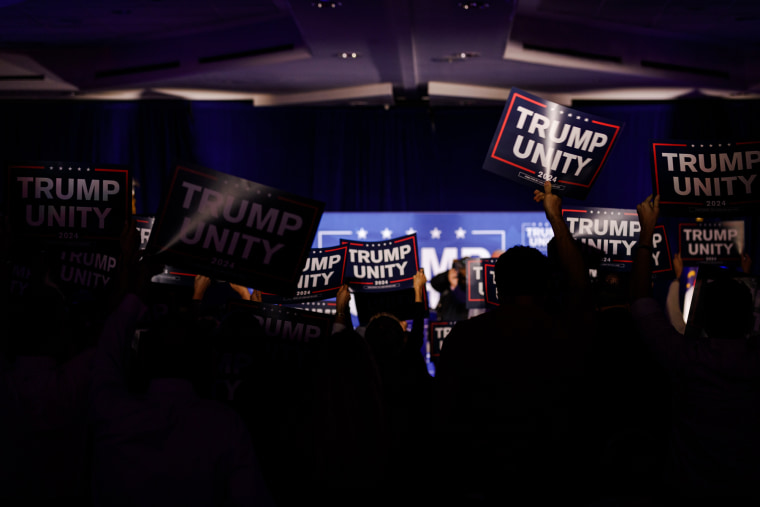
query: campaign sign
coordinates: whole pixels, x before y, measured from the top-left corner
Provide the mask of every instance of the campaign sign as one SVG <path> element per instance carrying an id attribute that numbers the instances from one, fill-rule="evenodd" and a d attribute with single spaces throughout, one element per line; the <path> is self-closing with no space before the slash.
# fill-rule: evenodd
<path id="1" fill-rule="evenodd" d="M 484 263 L 488 262 L 495 264 L 497 258 L 477 258 L 475 259 L 468 259 L 466 263 L 466 277 L 467 285 L 466 308 L 471 309 L 482 309 L 488 307 L 487 303 L 486 288 L 486 281 L 484 267 Z"/>
<path id="2" fill-rule="evenodd" d="M 745 222 L 740 220 L 733 221 L 723 221 L 692 223 L 679 223 L 679 252 L 684 262 L 740 262 L 745 243 Z"/>
<path id="3" fill-rule="evenodd" d="M 144 250 L 147 246 L 155 219 L 155 217 L 151 216 L 144 216 L 140 215 L 134 217 L 135 221 L 135 226 L 138 232 L 140 240 L 140 251 Z"/>
<path id="4" fill-rule="evenodd" d="M 31 252 L 25 250 L 21 252 L 11 251 L 11 257 L 7 263 L 5 275 L 5 279 L 7 294 L 11 297 L 10 302 L 13 303 L 17 297 L 21 297 L 25 295 L 25 291 L 44 275 L 44 268 Z"/>
<path id="5" fill-rule="evenodd" d="M 335 297 L 343 284 L 347 257 L 348 246 L 319 249 L 312 249 L 297 285 L 295 296 L 289 297 L 266 293 L 262 293 L 262 301 L 266 303 L 290 303 L 300 301 L 315 301 Z"/>
<path id="6" fill-rule="evenodd" d="M 485 307 L 489 309 L 495 308 L 499 306 L 498 290 L 496 284 L 496 276 L 495 268 L 496 264 L 495 260 L 490 259 L 483 262 L 483 275 L 485 283 Z"/>
<path id="7" fill-rule="evenodd" d="M 743 213 L 754 214 L 760 205 L 760 182 L 758 176 L 760 165 L 760 141 L 750 142 L 654 141 L 652 145 L 652 173 L 654 193 L 660 195 L 660 207 L 663 213 L 677 214 L 735 216 Z"/>
<path id="8" fill-rule="evenodd" d="M 98 240 L 118 240 L 125 223 L 131 216 L 131 183 L 130 171 L 126 168 L 111 166 L 63 162 L 33 162 L 8 165 L 7 199 L 11 224 L 15 233 L 25 237 L 65 243 L 92 243 Z"/>
<path id="9" fill-rule="evenodd" d="M 294 293 L 317 229 L 324 207 L 323 203 L 288 193 L 234 176 L 201 167 L 176 166 L 167 195 L 157 216 L 146 252 L 186 271 L 191 271 L 277 294 L 290 295 Z"/>
<path id="10" fill-rule="evenodd" d="M 444 341 L 456 323 L 456 321 L 431 321 L 428 325 L 428 342 L 430 345 L 430 358 L 433 363 L 437 363 Z"/>
<path id="11" fill-rule="evenodd" d="M 270 360 L 292 367 L 297 367 L 301 365 L 306 354 L 307 348 L 312 341 L 329 336 L 332 332 L 334 316 L 327 314 L 307 311 L 280 305 L 261 303 L 239 299 L 230 301 L 227 306 L 229 312 L 245 312 L 251 315 L 261 324 L 264 338 L 270 345 Z"/>
<path id="12" fill-rule="evenodd" d="M 56 249 L 55 256 L 51 258 L 50 277 L 72 301 L 94 301 L 113 289 L 118 282 L 117 277 L 119 266 L 119 243 L 114 241 L 100 243 L 93 247 L 86 247 L 62 245 Z"/>
<path id="13" fill-rule="evenodd" d="M 247 312 L 254 316 L 260 323 L 266 336 L 294 342 L 307 343 L 312 340 L 331 335 L 334 316 L 327 314 L 307 311 L 280 305 L 261 303 L 239 299 L 233 299 L 227 305 L 229 311 L 240 311 Z"/>
<path id="14" fill-rule="evenodd" d="M 297 309 L 314 313 L 320 313 L 334 316 L 337 311 L 337 303 L 333 300 L 322 300 L 318 301 L 308 301 L 289 303 L 283 303 L 282 306 Z"/>
<path id="15" fill-rule="evenodd" d="M 346 267 L 346 280 L 355 292 L 386 291 L 413 288 L 413 278 L 419 269 L 417 239 L 416 234 L 378 242 L 360 242 L 342 239 L 340 244 L 348 246 L 348 261 Z"/>
<path id="16" fill-rule="evenodd" d="M 32 280 L 32 267 L 19 261 L 13 261 L 9 263 L 6 281 L 8 285 L 8 293 L 13 299 L 24 296 L 25 291 L 29 286 Z"/>
<path id="17" fill-rule="evenodd" d="M 639 239 L 640 231 L 640 225 L 636 210 L 632 210 L 612 208 L 585 208 L 563 209 L 563 217 L 573 237 L 591 249 L 596 250 L 599 254 L 599 267 L 615 269 L 626 271 L 631 270 L 636 245 Z M 653 237 L 653 247 L 652 254 L 653 264 L 652 273 L 668 272 L 672 269 L 670 250 L 664 226 L 658 225 L 655 230 Z"/>
<path id="18" fill-rule="evenodd" d="M 559 195 L 584 199 L 598 176 L 624 124 L 579 111 L 543 99 L 513 87 L 510 93 L 484 163 L 483 168 L 518 183 L 543 190 L 545 180 L 552 182 L 553 192 Z"/>

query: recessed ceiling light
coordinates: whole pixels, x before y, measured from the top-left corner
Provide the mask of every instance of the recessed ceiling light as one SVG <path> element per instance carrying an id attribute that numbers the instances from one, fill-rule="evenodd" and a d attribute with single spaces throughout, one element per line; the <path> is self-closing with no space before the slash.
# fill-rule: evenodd
<path id="1" fill-rule="evenodd" d="M 357 52 L 349 51 L 347 52 L 342 52 L 335 55 L 338 58 L 346 60 L 356 59 L 360 57 L 361 55 Z"/>
<path id="2" fill-rule="evenodd" d="M 490 7 L 490 4 L 487 2 L 472 1 L 468 2 L 461 2 L 457 5 L 464 10 L 468 10 L 485 9 Z"/>
<path id="3" fill-rule="evenodd" d="M 475 58 L 481 56 L 476 52 L 468 52 L 465 51 L 461 52 L 455 53 L 441 57 L 436 57 L 431 60 L 439 62 L 446 62 L 448 63 L 459 62 Z"/>
<path id="4" fill-rule="evenodd" d="M 336 8 L 342 6 L 342 2 L 336 1 L 315 1 L 317 2 L 312 2 L 312 6 L 318 8 Z"/>

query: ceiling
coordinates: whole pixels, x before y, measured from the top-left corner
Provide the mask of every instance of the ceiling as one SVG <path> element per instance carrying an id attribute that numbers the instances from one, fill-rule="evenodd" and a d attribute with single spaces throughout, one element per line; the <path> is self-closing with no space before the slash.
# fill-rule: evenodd
<path id="1" fill-rule="evenodd" d="M 252 100 L 255 106 L 306 104 L 397 105 L 426 101 L 432 104 L 471 105 L 502 103 L 513 86 L 567 105 L 576 99 L 659 100 L 709 95 L 736 98 L 757 98 L 760 93 L 760 2 L 755 0 L 493 0 L 486 2 L 462 2 L 455 0 L 347 0 L 337 1 L 291 0 L 0 0 L 0 98 L 136 99 L 141 98 L 177 98 L 215 100 Z"/>

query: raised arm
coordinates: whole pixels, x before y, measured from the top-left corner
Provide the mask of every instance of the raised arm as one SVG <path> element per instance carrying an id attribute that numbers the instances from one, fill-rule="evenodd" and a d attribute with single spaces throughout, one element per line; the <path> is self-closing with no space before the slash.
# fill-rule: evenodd
<path id="1" fill-rule="evenodd" d="M 340 324 L 348 328 L 353 328 L 350 311 L 350 297 L 351 297 L 348 285 L 344 283 L 339 290 L 336 296 L 336 313 L 335 324 Z"/>
<path id="2" fill-rule="evenodd" d="M 649 195 L 644 201 L 637 206 L 637 212 L 641 226 L 639 239 L 634 256 L 631 278 L 631 302 L 635 301 L 640 298 L 651 296 L 651 265 L 653 242 L 653 235 L 659 215 L 659 195 L 655 196 Z"/>
<path id="3" fill-rule="evenodd" d="M 409 346 L 418 350 L 424 344 L 424 317 L 426 313 L 427 299 L 427 279 L 423 269 L 419 269 L 415 274 L 413 278 L 413 284 L 415 295 L 415 304 L 418 308 L 415 308 L 411 332 L 409 336 L 412 342 Z"/>
<path id="4" fill-rule="evenodd" d="M 122 235 L 122 262 L 119 267 L 119 276 L 121 284 L 117 293 L 120 299 L 105 322 L 98 343 L 94 361 L 91 389 L 91 398 L 93 414 L 96 422 L 106 419 L 117 419 L 121 410 L 130 410 L 121 401 L 127 397 L 127 364 L 129 352 L 135 329 L 147 310 L 144 301 L 152 276 L 161 271 L 161 265 L 149 259 L 140 259 L 136 227 L 131 222 Z"/>
<path id="5" fill-rule="evenodd" d="M 673 258 L 673 265 L 675 277 L 671 282 L 669 286 L 666 298 L 666 312 L 669 319 L 674 328 L 682 335 L 685 331 L 685 322 L 679 299 L 680 293 L 680 281 L 683 270 L 683 262 L 680 253 L 676 253 Z"/>
<path id="6" fill-rule="evenodd" d="M 427 279 L 423 269 L 419 269 L 413 277 L 413 284 L 415 295 L 415 303 L 424 303 L 426 300 L 426 287 Z"/>
<path id="7" fill-rule="evenodd" d="M 751 272 L 752 262 L 751 258 L 748 253 L 744 252 L 741 257 L 741 268 L 744 273 L 749 273 Z"/>
<path id="8" fill-rule="evenodd" d="M 589 284 L 588 275 L 582 255 L 562 216 L 562 198 L 552 192 L 551 183 L 547 181 L 544 185 L 544 191 L 534 190 L 534 201 L 543 203 L 546 216 L 552 228 L 557 249 L 559 260 L 568 280 L 571 289 L 581 291 L 589 290 Z"/>

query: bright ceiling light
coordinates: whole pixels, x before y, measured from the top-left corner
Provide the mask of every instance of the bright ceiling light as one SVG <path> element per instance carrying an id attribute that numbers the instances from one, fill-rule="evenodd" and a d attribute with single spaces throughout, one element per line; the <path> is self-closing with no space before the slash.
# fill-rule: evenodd
<path id="1" fill-rule="evenodd" d="M 318 8 L 336 8 L 342 6 L 342 2 L 334 1 L 315 1 L 317 2 L 312 2 L 312 6 Z"/>
<path id="2" fill-rule="evenodd" d="M 490 7 L 490 4 L 487 2 L 469 1 L 471 2 L 461 2 L 457 5 L 464 10 L 468 10 L 485 9 Z"/>
<path id="3" fill-rule="evenodd" d="M 438 62 L 443 62 L 450 63 L 459 62 L 479 57 L 481 55 L 477 52 L 465 51 L 454 53 L 441 57 L 437 57 L 432 59 L 433 61 Z"/>

